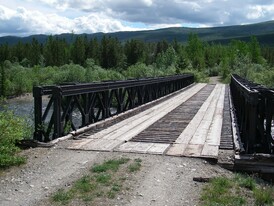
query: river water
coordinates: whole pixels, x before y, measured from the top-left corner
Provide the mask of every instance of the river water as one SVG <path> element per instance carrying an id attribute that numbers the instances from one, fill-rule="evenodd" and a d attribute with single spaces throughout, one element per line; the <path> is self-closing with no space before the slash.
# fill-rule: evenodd
<path id="1" fill-rule="evenodd" d="M 4 104 L 4 107 L 8 109 L 13 111 L 16 116 L 18 116 L 22 117 L 27 121 L 29 125 L 33 126 L 34 124 L 34 99 L 31 93 L 26 95 L 6 100 Z M 72 115 L 72 121 L 76 128 L 79 128 L 81 124 L 81 114 L 79 110 L 75 109 Z M 42 105 L 42 109 L 44 113 L 50 99 L 46 96 L 43 96 Z M 52 114 L 52 109 L 50 109 L 48 116 L 46 119 L 46 122 L 49 122 L 51 114 Z M 116 112 L 116 108 L 111 108 L 111 112 L 114 114 Z M 1 106 L 0 104 L 0 110 L 3 109 L 3 105 Z M 95 113 L 99 110 L 95 108 Z"/>
<path id="2" fill-rule="evenodd" d="M 26 122 L 31 126 L 35 125 L 34 124 L 34 99 L 32 96 L 32 94 L 26 94 L 26 95 L 10 99 L 5 100 L 5 102 L 0 106 L 0 110 L 3 110 L 3 108 L 13 111 L 16 116 L 19 116 L 25 119 Z M 48 98 L 44 98 L 43 101 L 43 107 L 45 108 L 49 100 Z"/>

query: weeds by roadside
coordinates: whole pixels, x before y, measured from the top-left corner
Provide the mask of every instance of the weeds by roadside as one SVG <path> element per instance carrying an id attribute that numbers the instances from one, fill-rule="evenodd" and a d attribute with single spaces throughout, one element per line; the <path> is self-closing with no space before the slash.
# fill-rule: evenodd
<path id="1" fill-rule="evenodd" d="M 111 199 L 115 198 L 118 193 L 123 189 L 124 185 L 122 184 L 126 181 L 130 174 L 139 170 L 140 170 L 142 160 L 140 159 L 131 160 L 127 158 L 121 158 L 119 159 L 113 159 L 106 161 L 101 164 L 94 165 L 90 170 L 89 173 L 78 180 L 68 189 L 61 189 L 56 192 L 51 198 L 52 203 L 55 204 L 67 205 L 68 204 L 75 201 L 85 203 L 90 203 L 90 204 L 100 198 L 102 199 L 106 198 Z"/>
<path id="2" fill-rule="evenodd" d="M 201 197 L 201 205 L 206 206 L 211 206 L 215 205 L 222 206 L 230 206 L 228 205 L 235 206 L 249 205 L 264 206 L 270 206 L 274 205 L 274 187 L 258 181 L 254 177 L 243 175 L 237 174 L 232 178 L 221 177 L 213 178 L 204 188 Z"/>
<path id="3" fill-rule="evenodd" d="M 24 163 L 26 159 L 18 155 L 18 153 L 20 150 L 16 145 L 17 141 L 21 140 L 27 136 L 28 134 L 28 126 L 23 118 L 18 117 L 13 114 L 13 112 L 5 110 L 1 110 L 3 111 L 0 111 L 0 132 L 1 130 L 0 137 L 0 169 L 6 168 L 10 166 L 17 165 Z"/>

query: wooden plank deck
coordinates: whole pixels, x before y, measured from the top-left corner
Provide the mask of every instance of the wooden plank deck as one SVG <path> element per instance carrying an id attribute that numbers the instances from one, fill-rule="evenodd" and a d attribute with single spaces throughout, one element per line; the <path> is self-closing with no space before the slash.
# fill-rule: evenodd
<path id="1" fill-rule="evenodd" d="M 197 84 L 192 87 L 179 93 L 175 96 L 155 106 L 136 115 L 122 121 L 110 127 L 95 134 L 91 135 L 84 139 L 74 141 L 68 148 L 73 149 L 101 151 L 110 151 L 129 152 L 155 154 L 163 154 L 175 156 L 187 156 L 196 157 L 217 158 L 219 149 L 222 124 L 223 111 L 224 101 L 225 85 L 219 84 L 215 85 L 213 91 L 209 93 L 207 98 L 193 118 L 185 128 L 181 132 L 175 142 L 171 143 L 146 142 L 130 141 L 132 139 L 165 116 L 176 108 L 185 103 L 187 105 L 188 100 L 204 88 L 207 84 Z M 165 120 L 161 120 L 167 126 L 173 124 L 172 119 L 170 123 Z M 163 134 L 164 136 L 168 135 L 167 128 L 163 128 Z"/>
<path id="2" fill-rule="evenodd" d="M 68 148 L 71 149 L 84 149 L 84 145 L 91 143 L 92 144 L 96 144 L 102 140 L 99 139 L 106 139 L 110 142 L 119 139 L 121 144 L 129 140 L 145 129 L 165 115 L 187 100 L 196 93 L 203 88 L 207 84 L 197 84 L 190 89 L 186 90 L 171 98 L 166 101 L 159 104 L 132 117 L 131 117 L 112 126 L 93 135 L 88 136 L 87 138 L 79 143 L 77 141 Z M 111 152 L 115 147 L 109 149 Z M 98 149 L 100 151 L 100 145 Z M 115 145 L 118 146 L 119 144 Z"/>
<path id="3" fill-rule="evenodd" d="M 221 131 L 222 125 L 222 116 L 224 99 L 225 85 L 217 84 L 215 88 L 192 120 L 187 127 L 181 134 L 176 141 L 171 147 L 167 153 L 167 155 L 178 156 L 191 156 L 195 157 L 218 158 L 218 150 L 220 142 Z"/>

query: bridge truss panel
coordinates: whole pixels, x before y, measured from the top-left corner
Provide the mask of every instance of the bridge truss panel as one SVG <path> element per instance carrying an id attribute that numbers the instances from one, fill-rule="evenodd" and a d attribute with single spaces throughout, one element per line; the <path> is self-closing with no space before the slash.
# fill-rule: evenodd
<path id="1" fill-rule="evenodd" d="M 47 86 L 43 87 L 39 86 L 33 88 L 34 105 L 35 125 L 34 139 L 41 141 L 47 142 L 67 134 L 74 130 L 119 114 L 144 104 L 181 89 L 193 83 L 195 77 L 191 74 L 185 74 L 181 75 L 154 78 L 136 79 L 121 81 L 110 81 L 97 83 L 81 84 L 76 84 L 53 86 Z M 50 96 L 47 106 L 43 108 L 45 95 Z"/>

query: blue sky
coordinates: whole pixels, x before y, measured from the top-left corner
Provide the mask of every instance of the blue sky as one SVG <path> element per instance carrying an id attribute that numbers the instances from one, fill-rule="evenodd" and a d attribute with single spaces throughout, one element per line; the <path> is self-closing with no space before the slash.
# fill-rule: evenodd
<path id="1" fill-rule="evenodd" d="M 254 23 L 265 21 L 274 20 L 274 0 L 198 0 L 194 1 L 188 0 L 1 0 L 0 5 L 0 36 L 12 35 L 15 36 L 27 36 L 33 34 L 56 34 L 72 32 L 77 33 L 111 32 L 122 31 L 133 31 L 138 30 L 185 26 L 186 27 L 202 27 L 223 26 Z"/>

